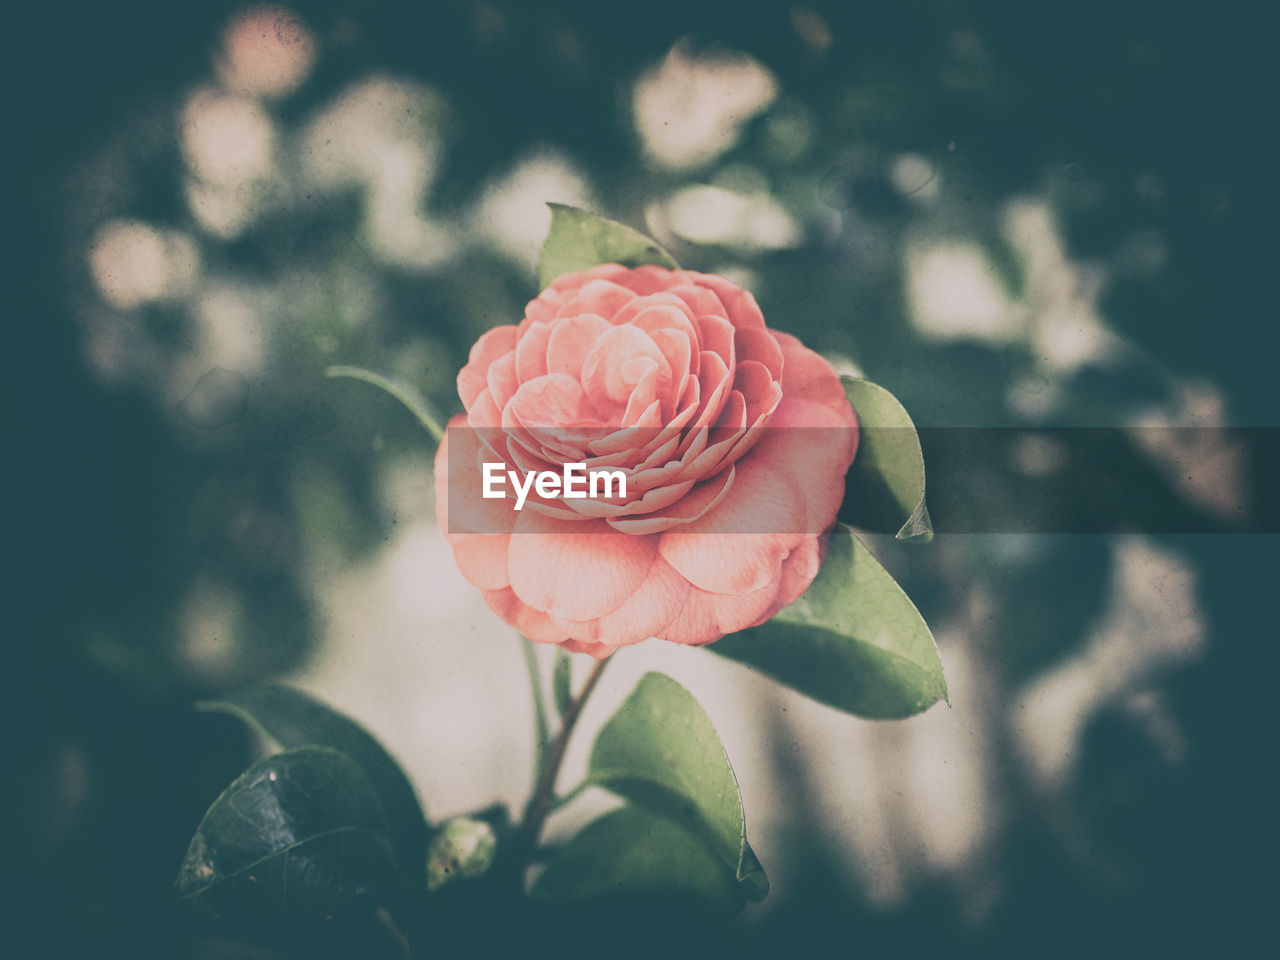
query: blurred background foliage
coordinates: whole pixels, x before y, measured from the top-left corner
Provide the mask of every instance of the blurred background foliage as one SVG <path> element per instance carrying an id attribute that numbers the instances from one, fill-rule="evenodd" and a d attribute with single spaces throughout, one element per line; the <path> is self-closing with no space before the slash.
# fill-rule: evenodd
<path id="1" fill-rule="evenodd" d="M 224 956 L 168 912 L 171 879 L 200 812 L 243 765 L 247 747 L 233 725 L 189 713 L 192 698 L 306 669 L 324 638 L 326 578 L 387 549 L 404 519 L 404 490 L 430 523 L 429 450 L 413 419 L 373 389 L 323 378 L 328 364 L 359 364 L 415 384 L 442 415 L 459 409 L 453 379 L 478 333 L 522 315 L 550 200 L 579 204 L 652 233 L 687 267 L 732 275 L 754 290 L 770 323 L 893 390 L 922 427 L 1275 426 L 1273 156 L 1263 137 L 1271 74 L 1267 35 L 1240 5 L 1193 8 L 1153 3 L 702 3 L 338 2 L 281 8 L 120 0 L 114 4 L 24 5 L 8 26 L 7 390 L 9 622 L 4 669 L 7 754 L 3 809 L 13 956 Z M 812 831 L 785 835 L 791 878 L 739 932 L 745 943 L 781 952 L 802 937 L 875 952 L 1173 949 L 1242 938 L 1267 889 L 1260 850 L 1265 754 L 1258 753 L 1275 620 L 1262 606 L 1273 579 L 1275 518 L 1265 449 L 1169 432 L 1127 435 L 1084 474 L 1167 506 L 1153 522 L 1139 507 L 1079 536 L 960 534 L 911 551 L 885 544 L 885 561 L 936 627 L 953 688 L 969 686 L 982 745 L 949 755 L 956 766 L 981 755 L 981 803 L 964 811 L 968 841 L 915 839 L 893 864 L 836 853 L 823 837 L 872 827 L 813 806 Z M 1077 457 L 1070 431 L 973 450 L 924 432 L 938 530 L 983 528 L 980 508 L 1018 478 L 1029 502 Z M 772 746 L 800 801 L 826 760 L 777 714 Z M 878 771 L 910 760 L 899 734 L 873 734 Z M 928 802 L 891 777 L 882 809 Z"/>

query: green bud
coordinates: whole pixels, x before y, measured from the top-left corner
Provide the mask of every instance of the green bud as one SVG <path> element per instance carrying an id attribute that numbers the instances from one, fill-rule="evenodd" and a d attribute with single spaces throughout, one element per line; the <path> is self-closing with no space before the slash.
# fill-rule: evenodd
<path id="1" fill-rule="evenodd" d="M 496 835 L 492 826 L 485 822 L 467 817 L 458 817 L 445 824 L 430 846 L 427 859 L 427 887 L 433 891 L 458 878 L 472 879 L 482 876 L 492 864 L 496 850 Z"/>

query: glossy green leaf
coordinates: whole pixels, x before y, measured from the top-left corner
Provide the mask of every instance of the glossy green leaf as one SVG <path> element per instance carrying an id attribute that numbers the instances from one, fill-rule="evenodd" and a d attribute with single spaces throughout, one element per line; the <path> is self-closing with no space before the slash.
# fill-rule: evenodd
<path id="1" fill-rule="evenodd" d="M 838 518 L 853 526 L 876 532 L 888 533 L 896 531 L 896 539 L 928 541 L 933 538 L 933 529 L 925 501 L 925 479 L 923 455 L 916 429 L 905 409 L 889 391 L 867 380 L 842 377 L 847 395 L 859 419 L 860 435 L 858 451 L 846 481 L 846 495 Z"/>
<path id="2" fill-rule="evenodd" d="M 831 534 L 823 566 L 807 592 L 765 624 L 723 638 L 709 647 L 714 652 L 752 667 L 817 700 L 858 716 L 880 719 L 900 718 L 919 713 L 948 694 L 935 641 L 925 622 L 906 594 L 848 527 L 839 524 Z"/>
<path id="3" fill-rule="evenodd" d="M 716 909 L 732 911 L 741 903 L 732 874 L 714 852 L 697 836 L 675 822 L 647 808 L 628 805 L 607 814 L 586 827 L 560 849 L 535 882 L 531 893 L 535 898 L 567 902 L 603 897 L 657 895 L 696 899 Z"/>
<path id="4" fill-rule="evenodd" d="M 175 885 L 179 898 L 214 917 L 239 921 L 322 918 L 360 907 L 377 907 L 389 885 L 392 869 L 390 839 L 386 818 L 375 791 L 359 765 L 337 749 L 306 747 L 273 755 L 254 765 L 228 787 L 206 812 L 190 844 Z"/>
<path id="5" fill-rule="evenodd" d="M 683 829 L 703 838 L 740 886 L 740 894 L 751 900 L 761 899 L 768 893 L 768 880 L 747 841 L 743 808 L 738 785 L 718 735 L 702 707 L 684 687 L 666 675 L 650 672 L 643 677 L 636 688 L 598 734 L 589 760 L 588 781 L 606 788 L 673 821 Z"/>
<path id="6" fill-rule="evenodd" d="M 586 270 L 599 264 L 616 262 L 629 267 L 651 264 L 678 270 L 678 265 L 672 256 L 652 239 L 627 226 L 563 204 L 551 203 L 552 222 L 542 248 L 538 274 L 540 289 L 544 289 L 557 277 L 566 273 Z"/>
<path id="7" fill-rule="evenodd" d="M 556 648 L 552 680 L 552 689 L 555 706 L 559 715 L 563 717 L 568 711 L 572 701 L 571 679 L 572 665 L 571 655 L 562 648 Z"/>
<path id="8" fill-rule="evenodd" d="M 238 691 L 218 699 L 197 703 L 197 709 L 231 714 L 242 720 L 261 736 L 269 750 L 277 751 L 307 746 L 331 747 L 338 750 L 358 764 L 373 787 L 387 816 L 397 861 L 414 882 L 424 877 L 427 825 L 412 785 L 398 764 L 376 739 L 351 719 L 296 689 L 280 685 L 264 685 Z"/>

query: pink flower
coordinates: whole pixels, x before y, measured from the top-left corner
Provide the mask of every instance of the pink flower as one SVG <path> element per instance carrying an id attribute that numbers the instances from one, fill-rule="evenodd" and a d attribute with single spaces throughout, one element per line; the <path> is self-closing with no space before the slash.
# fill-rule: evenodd
<path id="1" fill-rule="evenodd" d="M 560 277 L 527 306 L 522 323 L 494 328 L 477 340 L 457 383 L 467 414 L 454 417 L 436 457 L 437 514 L 461 571 L 500 616 L 531 639 L 604 658 L 618 647 L 654 636 L 681 644 L 704 644 L 765 621 L 802 594 L 818 573 L 824 533 L 833 525 L 858 440 L 858 424 L 836 373 L 826 361 L 789 334 L 768 330 L 753 296 L 722 277 L 650 266 L 634 269 L 608 264 Z M 627 478 L 626 497 L 570 499 L 530 492 L 523 507 L 481 495 L 483 463 L 502 463 L 502 471 L 561 471 L 566 462 L 619 471 Z"/>

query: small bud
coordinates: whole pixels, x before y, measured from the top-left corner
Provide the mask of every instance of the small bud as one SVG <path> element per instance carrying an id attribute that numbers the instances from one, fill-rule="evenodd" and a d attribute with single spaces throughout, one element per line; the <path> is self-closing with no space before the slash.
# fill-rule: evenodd
<path id="1" fill-rule="evenodd" d="M 427 864 L 427 887 L 433 891 L 458 878 L 473 879 L 483 875 L 492 864 L 496 849 L 496 835 L 493 828 L 486 822 L 466 817 L 459 817 L 448 822 L 434 839 L 428 851 Z"/>

